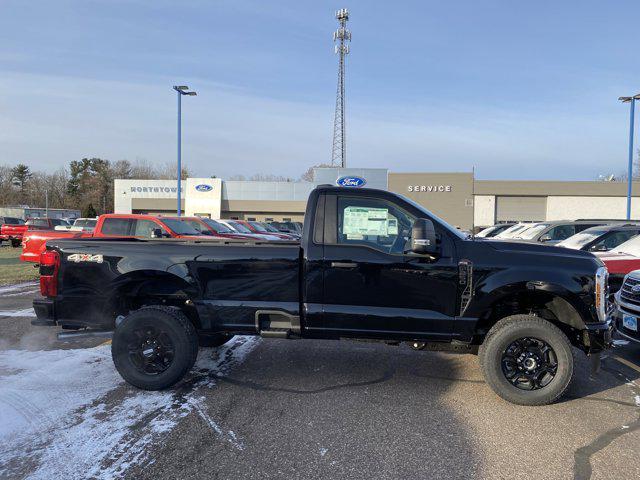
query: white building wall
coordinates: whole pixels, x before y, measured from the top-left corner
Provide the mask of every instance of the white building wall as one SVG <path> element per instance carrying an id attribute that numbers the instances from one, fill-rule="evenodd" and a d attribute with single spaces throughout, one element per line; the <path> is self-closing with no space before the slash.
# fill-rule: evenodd
<path id="1" fill-rule="evenodd" d="M 597 197 L 575 196 L 549 196 L 547 199 L 547 209 L 546 220 L 572 220 L 582 218 L 587 219 L 591 218 L 596 219 L 626 219 L 626 197 Z M 640 198 L 634 197 L 632 200 L 631 218 L 635 219 L 640 218 Z"/>
<path id="2" fill-rule="evenodd" d="M 176 180 L 150 180 L 128 179 L 114 179 L 114 213 L 128 214 L 132 213 L 132 198 L 168 198 L 177 199 L 177 184 Z M 186 182 L 182 180 L 181 184 L 182 194 L 181 196 L 184 200 L 185 192 Z"/>
<path id="3" fill-rule="evenodd" d="M 474 195 L 474 225 L 477 227 L 484 227 L 493 225 L 495 222 L 495 208 L 496 204 L 494 195 Z"/>
<path id="4" fill-rule="evenodd" d="M 186 182 L 185 193 L 185 216 L 207 215 L 211 218 L 221 218 L 222 183 L 221 179 L 201 178 L 188 178 Z"/>

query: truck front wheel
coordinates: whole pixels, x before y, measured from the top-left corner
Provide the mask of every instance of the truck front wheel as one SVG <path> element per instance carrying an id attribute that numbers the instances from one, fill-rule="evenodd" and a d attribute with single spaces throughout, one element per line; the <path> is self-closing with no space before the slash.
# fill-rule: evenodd
<path id="1" fill-rule="evenodd" d="M 479 350 L 479 358 L 484 377 L 495 393 L 507 401 L 521 405 L 544 405 L 552 403 L 562 396 L 570 385 L 574 370 L 574 360 L 572 347 L 566 335 L 557 327 L 548 321 L 532 315 L 514 315 L 500 320 L 491 328 Z"/>
<path id="2" fill-rule="evenodd" d="M 161 306 L 147 306 L 133 312 L 123 319 L 114 332 L 112 343 L 112 357 L 116 368 L 122 377 L 130 384 L 145 390 L 160 390 L 174 385 L 193 367 L 198 353 L 198 338 L 195 328 L 186 316 L 179 309 Z"/>

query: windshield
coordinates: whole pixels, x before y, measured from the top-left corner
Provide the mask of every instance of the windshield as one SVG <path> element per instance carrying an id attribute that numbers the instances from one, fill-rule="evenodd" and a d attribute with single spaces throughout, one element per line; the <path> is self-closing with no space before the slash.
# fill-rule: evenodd
<path id="1" fill-rule="evenodd" d="M 231 233 L 235 233 L 231 228 L 215 220 L 214 220 L 207 218 L 202 218 L 200 219 L 204 222 L 209 226 L 217 233 L 225 233 L 223 234 Z"/>
<path id="2" fill-rule="evenodd" d="M 256 231 L 263 233 L 267 233 L 269 232 L 261 223 L 252 221 L 250 222 L 249 222 L 252 227 L 256 229 Z"/>
<path id="3" fill-rule="evenodd" d="M 609 252 L 613 253 L 622 253 L 640 257 L 640 236 L 637 236 L 621 244 L 614 249 Z"/>
<path id="4" fill-rule="evenodd" d="M 13 225 L 17 225 L 24 224 L 24 221 L 20 219 L 11 217 L 4 217 L 4 223 L 6 224 Z"/>
<path id="5" fill-rule="evenodd" d="M 73 225 L 79 227 L 84 227 L 95 228 L 97 221 L 96 219 L 76 219 Z"/>
<path id="6" fill-rule="evenodd" d="M 531 228 L 532 224 L 524 224 L 520 223 L 522 224 L 517 224 L 510 227 L 501 232 L 494 237 L 497 238 L 511 238 L 517 233 L 522 231 L 527 228 Z"/>
<path id="7" fill-rule="evenodd" d="M 494 226 L 488 227 L 482 230 L 476 234 L 476 237 L 484 238 L 496 231 L 500 229 L 500 225 L 496 225 Z"/>
<path id="8" fill-rule="evenodd" d="M 547 228 L 550 224 L 538 224 L 518 232 L 515 236 L 515 238 L 522 239 L 533 239 L 539 234 Z"/>
<path id="9" fill-rule="evenodd" d="M 461 239 L 467 239 L 471 236 L 462 232 L 456 228 L 452 226 L 425 208 L 421 205 L 409 198 L 400 194 L 396 194 L 401 198 L 414 207 L 420 211 L 424 212 L 426 215 L 439 223 L 452 234 Z"/>
<path id="10" fill-rule="evenodd" d="M 576 234 L 559 243 L 558 246 L 575 249 L 580 249 L 590 242 L 607 233 L 607 230 L 598 229 L 594 230 L 589 229 L 582 232 Z"/>
<path id="11" fill-rule="evenodd" d="M 269 223 L 262 224 L 268 232 L 280 233 L 279 232 L 279 230 Z"/>
<path id="12" fill-rule="evenodd" d="M 236 230 L 241 233 L 246 233 L 250 234 L 253 233 L 249 228 L 242 224 L 238 222 L 230 221 L 227 222 Z"/>
<path id="13" fill-rule="evenodd" d="M 198 236 L 202 234 L 196 230 L 190 225 L 184 221 L 175 219 L 167 218 L 158 219 L 167 226 L 171 230 L 177 234 L 182 235 L 193 235 Z"/>

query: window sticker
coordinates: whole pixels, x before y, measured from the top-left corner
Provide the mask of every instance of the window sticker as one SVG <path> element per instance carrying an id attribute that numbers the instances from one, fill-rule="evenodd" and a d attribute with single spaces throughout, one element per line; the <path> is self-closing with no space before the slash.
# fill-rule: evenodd
<path id="1" fill-rule="evenodd" d="M 380 208 L 356 207 L 351 206 L 344 209 L 343 224 L 343 233 L 349 238 L 356 239 L 358 235 L 379 236 L 388 236 L 388 209 Z M 397 231 L 397 222 L 396 224 L 396 233 Z"/>
<path id="2" fill-rule="evenodd" d="M 398 220 L 395 218 L 389 218 L 387 223 L 388 225 L 388 235 L 398 235 Z"/>

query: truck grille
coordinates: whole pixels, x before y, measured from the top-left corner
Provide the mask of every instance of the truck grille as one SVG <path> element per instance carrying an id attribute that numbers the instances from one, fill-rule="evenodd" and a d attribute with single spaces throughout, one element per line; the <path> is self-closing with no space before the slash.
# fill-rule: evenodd
<path id="1" fill-rule="evenodd" d="M 640 308 L 640 291 L 635 292 L 633 291 L 634 287 L 640 289 L 640 279 L 633 278 L 631 277 L 627 277 L 622 286 L 620 293 L 621 300 L 627 303 L 639 306 Z"/>

